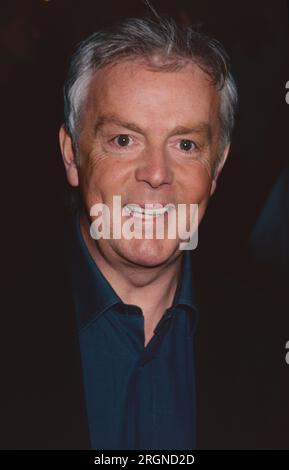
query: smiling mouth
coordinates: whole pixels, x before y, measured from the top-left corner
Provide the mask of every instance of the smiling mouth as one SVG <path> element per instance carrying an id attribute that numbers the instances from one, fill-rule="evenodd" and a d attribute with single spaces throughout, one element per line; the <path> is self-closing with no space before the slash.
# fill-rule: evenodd
<path id="1" fill-rule="evenodd" d="M 124 207 L 125 215 L 131 216 L 130 215 L 141 218 L 145 218 L 152 219 L 152 218 L 161 216 L 169 212 L 173 207 L 174 206 L 169 204 L 167 205 L 162 207 L 158 207 L 154 208 L 154 207 L 149 208 L 145 207 L 141 207 L 137 204 L 128 204 Z M 152 204 L 147 204 L 152 206 L 154 205 Z"/>

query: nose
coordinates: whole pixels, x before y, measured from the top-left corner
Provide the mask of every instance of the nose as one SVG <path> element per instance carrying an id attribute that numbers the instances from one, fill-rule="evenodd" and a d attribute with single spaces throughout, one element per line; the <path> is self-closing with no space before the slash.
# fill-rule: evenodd
<path id="1" fill-rule="evenodd" d="M 170 160 L 169 155 L 167 155 L 164 149 L 157 147 L 150 147 L 141 155 L 140 160 L 135 172 L 135 176 L 137 181 L 141 181 L 146 182 L 149 186 L 153 188 L 157 188 L 164 184 L 171 184 L 173 180 L 173 176 L 172 163 Z"/>

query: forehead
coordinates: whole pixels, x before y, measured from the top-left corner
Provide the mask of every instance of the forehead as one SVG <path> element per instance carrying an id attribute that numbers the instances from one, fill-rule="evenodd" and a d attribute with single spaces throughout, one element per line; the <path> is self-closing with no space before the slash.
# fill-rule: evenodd
<path id="1" fill-rule="evenodd" d="M 152 70 L 143 62 L 135 60 L 126 60 L 106 67 L 96 72 L 91 81 L 86 104 L 86 113 L 88 118 L 94 118 L 99 114 L 114 114 L 126 120 L 134 121 L 149 129 L 162 129 L 177 125 L 196 124 L 205 122 L 211 125 L 216 125 L 219 103 L 219 95 L 207 74 L 195 64 L 189 64 L 177 71 L 168 71 Z"/>

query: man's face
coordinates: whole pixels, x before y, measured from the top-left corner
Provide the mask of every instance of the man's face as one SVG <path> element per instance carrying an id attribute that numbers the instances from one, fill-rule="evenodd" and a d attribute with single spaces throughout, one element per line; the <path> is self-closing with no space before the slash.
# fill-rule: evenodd
<path id="1" fill-rule="evenodd" d="M 97 203 L 107 204 L 112 214 L 113 196 L 120 195 L 122 207 L 131 204 L 172 204 L 176 207 L 180 204 L 186 204 L 188 209 L 190 204 L 198 204 L 199 223 L 203 216 L 210 196 L 214 189 L 213 169 L 218 153 L 220 134 L 220 128 L 218 115 L 219 97 L 215 87 L 211 85 L 207 75 L 197 65 L 189 65 L 179 71 L 165 72 L 149 70 L 145 64 L 138 61 L 123 61 L 112 66 L 108 66 L 95 74 L 91 83 L 83 115 L 79 143 L 79 167 L 67 173 L 69 182 L 74 185 L 79 184 L 86 210 L 91 222 L 95 219 L 89 215 L 92 206 Z M 176 238 L 130 239 L 101 239 L 96 242 L 99 249 L 108 260 L 121 259 L 127 263 L 145 266 L 153 266 L 169 263 L 180 255 L 179 244 L 181 240 L 177 234 Z M 121 218 L 123 224 L 128 219 L 127 215 Z M 156 217 L 148 223 L 155 224 Z M 129 217 L 135 217 L 132 212 Z"/>

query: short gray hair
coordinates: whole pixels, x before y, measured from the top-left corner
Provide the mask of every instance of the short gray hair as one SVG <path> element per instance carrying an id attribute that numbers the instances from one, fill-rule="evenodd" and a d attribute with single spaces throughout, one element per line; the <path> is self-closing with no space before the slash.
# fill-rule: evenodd
<path id="1" fill-rule="evenodd" d="M 234 124 L 237 101 L 237 91 L 235 82 L 230 71 L 230 65 L 228 56 L 220 42 L 202 33 L 190 26 L 179 25 L 171 18 L 160 18 L 156 21 L 149 18 L 130 18 L 122 21 L 112 27 L 96 32 L 80 43 L 72 57 L 66 81 L 64 87 L 64 101 L 65 127 L 72 139 L 76 151 L 78 147 L 78 136 L 80 128 L 82 110 L 88 91 L 90 82 L 94 73 L 107 65 L 112 64 L 124 59 L 143 59 L 155 69 L 167 71 L 182 69 L 188 62 L 193 62 L 206 72 L 220 93 L 220 104 L 219 115 L 221 126 L 221 149 L 230 141 Z M 156 64 L 154 57 L 159 59 Z"/>

